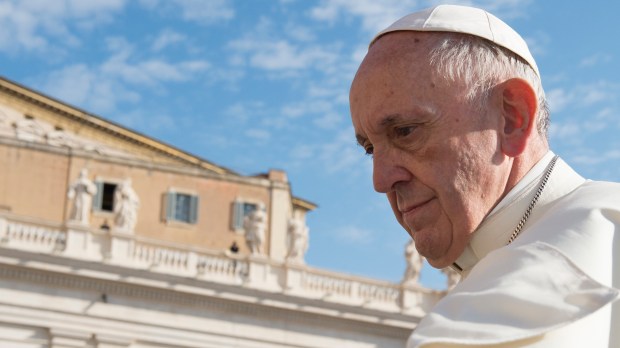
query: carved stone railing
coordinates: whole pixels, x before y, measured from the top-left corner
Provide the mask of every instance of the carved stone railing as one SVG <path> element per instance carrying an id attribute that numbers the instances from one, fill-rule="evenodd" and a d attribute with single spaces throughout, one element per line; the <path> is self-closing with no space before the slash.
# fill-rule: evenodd
<path id="1" fill-rule="evenodd" d="M 346 279 L 333 277 L 310 273 L 311 272 L 304 272 L 302 279 L 301 287 L 307 291 L 320 293 L 329 296 L 336 296 L 351 297 L 353 286 L 352 282 Z"/>
<path id="2" fill-rule="evenodd" d="M 263 256 L 243 256 L 145 238 L 122 232 L 98 230 L 80 225 L 56 225 L 15 216 L 0 212 L 0 248 L 5 248 L 52 254 L 62 257 L 101 262 L 126 268 L 141 269 L 178 276 L 193 277 L 198 280 L 247 287 L 269 292 L 279 292 L 298 297 L 363 307 L 418 316 L 423 314 L 442 296 L 443 292 L 423 288 L 418 285 L 403 285 L 317 269 L 298 263 L 279 262 Z"/>
<path id="3" fill-rule="evenodd" d="M 236 280 L 240 282 L 246 279 L 248 272 L 248 262 L 230 257 L 225 257 L 202 254 L 198 258 L 197 271 L 200 276 L 210 275 Z"/>
<path id="4" fill-rule="evenodd" d="M 359 295 L 364 299 L 366 303 L 371 302 L 397 303 L 400 298 L 400 290 L 398 286 L 385 286 L 369 284 L 360 284 L 359 291 Z"/>
<path id="5" fill-rule="evenodd" d="M 40 225 L 32 223 L 21 223 L 0 218 L 0 246 L 9 245 L 13 248 L 41 252 L 55 252 L 63 250 L 65 246 L 66 237 L 66 233 L 58 228 L 51 226 Z"/>
<path id="6" fill-rule="evenodd" d="M 186 250 L 164 247 L 156 244 L 139 241 L 133 243 L 132 258 L 136 263 L 144 264 L 151 268 L 159 267 L 174 270 L 185 271 L 189 271 L 191 257 L 189 252 Z"/>

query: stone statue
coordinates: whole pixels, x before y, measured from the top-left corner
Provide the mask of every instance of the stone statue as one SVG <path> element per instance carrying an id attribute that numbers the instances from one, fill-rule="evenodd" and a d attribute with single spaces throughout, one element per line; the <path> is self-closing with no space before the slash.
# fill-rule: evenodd
<path id="1" fill-rule="evenodd" d="M 38 122 L 33 119 L 34 118 L 26 117 L 14 123 L 16 137 L 21 140 L 32 142 L 42 142 L 44 139 L 45 131 Z"/>
<path id="2" fill-rule="evenodd" d="M 60 147 L 75 147 L 74 143 L 66 132 L 61 130 L 54 130 L 49 132 L 45 136 L 46 140 L 49 145 Z"/>
<path id="3" fill-rule="evenodd" d="M 122 231 L 133 232 L 137 221 L 137 211 L 139 207 L 139 198 L 131 186 L 131 179 L 127 178 L 125 181 L 118 185 L 115 191 L 114 203 L 115 223 L 115 228 Z"/>
<path id="4" fill-rule="evenodd" d="M 447 288 L 448 292 L 450 290 L 456 286 L 460 280 L 460 274 L 450 267 L 447 267 L 440 270 L 446 275 L 447 279 Z"/>
<path id="5" fill-rule="evenodd" d="M 93 196 L 97 193 L 97 187 L 92 181 L 88 179 L 88 170 L 84 167 L 80 172 L 78 179 L 70 186 L 67 194 L 68 198 L 74 200 L 69 218 L 70 221 L 74 221 L 84 225 L 88 225 Z"/>
<path id="6" fill-rule="evenodd" d="M 5 112 L 1 109 L 0 110 L 0 126 L 3 126 L 8 125 L 9 121 L 9 118 Z"/>
<path id="7" fill-rule="evenodd" d="M 265 206 L 263 203 L 259 203 L 258 207 L 247 215 L 244 219 L 244 226 L 246 243 L 252 255 L 258 255 L 263 254 L 263 245 L 265 237 L 266 223 L 267 218 L 265 210 Z"/>
<path id="8" fill-rule="evenodd" d="M 408 285 L 418 283 L 418 281 L 423 264 L 423 256 L 420 255 L 415 247 L 415 243 L 413 239 L 410 240 L 405 249 L 406 268 L 402 283 Z"/>
<path id="9" fill-rule="evenodd" d="M 304 263 L 304 256 L 308 248 L 308 228 L 302 219 L 293 219 L 289 220 L 288 227 L 288 251 L 286 259 L 295 262 Z"/>

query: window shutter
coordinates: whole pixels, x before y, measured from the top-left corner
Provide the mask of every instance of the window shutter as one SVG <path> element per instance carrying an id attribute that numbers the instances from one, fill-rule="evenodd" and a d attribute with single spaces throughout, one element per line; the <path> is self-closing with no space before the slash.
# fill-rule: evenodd
<path id="1" fill-rule="evenodd" d="M 166 220 L 169 221 L 174 220 L 176 207 L 175 208 L 176 198 L 176 193 L 174 192 L 169 192 L 167 193 L 166 212 Z"/>
<path id="2" fill-rule="evenodd" d="M 92 211 L 97 211 L 102 210 L 102 202 L 104 186 L 102 181 L 95 181 L 96 189 L 97 190 L 93 200 Z"/>
<path id="3" fill-rule="evenodd" d="M 240 201 L 234 201 L 233 214 L 233 229 L 237 230 L 238 229 L 242 229 L 243 227 L 244 213 L 244 203 Z"/>
<path id="4" fill-rule="evenodd" d="M 195 224 L 197 221 L 198 206 L 199 202 L 199 197 L 191 194 L 190 199 L 189 222 L 191 224 Z"/>

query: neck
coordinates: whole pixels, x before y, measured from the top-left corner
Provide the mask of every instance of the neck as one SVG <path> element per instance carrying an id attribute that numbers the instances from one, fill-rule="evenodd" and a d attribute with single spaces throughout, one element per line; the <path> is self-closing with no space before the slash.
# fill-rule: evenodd
<path id="1" fill-rule="evenodd" d="M 538 138 L 533 141 L 537 144 L 530 144 L 524 152 L 518 156 L 509 158 L 510 164 L 510 173 L 507 180 L 501 197 L 499 197 L 498 202 L 505 197 L 507 193 L 515 187 L 532 168 L 535 164 L 539 162 L 542 158 L 549 150 L 548 143 L 544 140 Z"/>

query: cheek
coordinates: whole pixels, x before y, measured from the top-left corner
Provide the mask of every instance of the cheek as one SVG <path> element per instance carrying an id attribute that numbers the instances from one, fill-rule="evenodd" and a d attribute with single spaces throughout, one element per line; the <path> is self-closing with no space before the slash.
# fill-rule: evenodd
<path id="1" fill-rule="evenodd" d="M 458 157 L 451 158 L 451 167 L 446 167 L 442 177 L 442 202 L 446 213 L 454 225 L 455 233 L 467 235 L 474 231 L 486 214 L 489 206 L 489 201 L 493 195 L 490 188 L 494 187 L 492 177 L 487 168 L 489 168 L 491 159 L 487 158 L 479 149 L 463 146 Z"/>
<path id="2" fill-rule="evenodd" d="M 444 143 L 438 146 L 428 146 L 422 154 L 426 164 L 425 168 L 431 169 L 424 176 L 425 184 L 434 191 L 438 199 L 438 205 L 435 228 L 445 242 L 451 239 L 453 233 L 464 234 L 470 233 L 474 226 L 470 220 L 472 209 L 476 206 L 481 192 L 475 189 L 479 180 L 477 173 L 478 156 L 462 146 L 464 144 L 457 144 L 447 139 Z"/>
<path id="3" fill-rule="evenodd" d="M 416 245 L 421 254 L 430 259 L 439 259 L 445 256 L 453 245 L 454 235 L 454 225 L 450 218 L 439 204 L 434 209 L 433 216 L 429 215 L 424 228 L 413 234 Z"/>
<path id="4" fill-rule="evenodd" d="M 397 220 L 401 226 L 411 234 L 411 233 L 406 225 L 403 220 L 402 214 L 400 212 L 397 207 L 397 202 L 396 193 L 394 192 L 390 192 L 386 194 L 387 197 L 393 212 Z"/>

